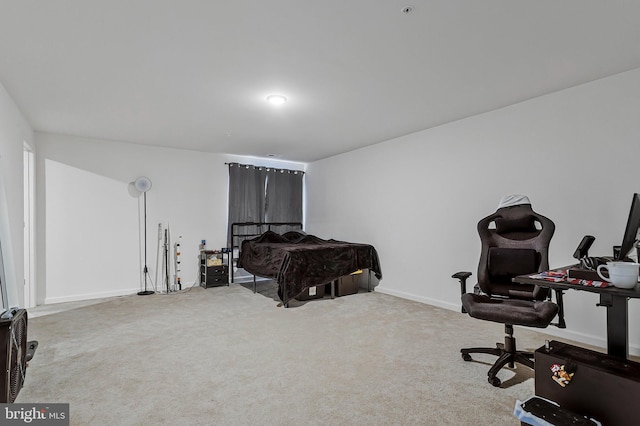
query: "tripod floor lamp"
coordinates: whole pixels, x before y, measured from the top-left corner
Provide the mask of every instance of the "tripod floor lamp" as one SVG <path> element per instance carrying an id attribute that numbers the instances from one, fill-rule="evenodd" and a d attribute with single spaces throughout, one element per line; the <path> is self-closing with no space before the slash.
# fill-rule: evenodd
<path id="1" fill-rule="evenodd" d="M 149 295 L 154 294 L 154 290 L 149 290 L 147 286 L 149 280 L 147 262 L 147 212 L 146 193 L 150 190 L 152 185 L 150 180 L 146 177 L 138 177 L 134 182 L 134 188 L 143 194 L 144 214 L 144 266 L 143 270 L 144 280 L 144 290 L 137 293 L 139 295 Z"/>

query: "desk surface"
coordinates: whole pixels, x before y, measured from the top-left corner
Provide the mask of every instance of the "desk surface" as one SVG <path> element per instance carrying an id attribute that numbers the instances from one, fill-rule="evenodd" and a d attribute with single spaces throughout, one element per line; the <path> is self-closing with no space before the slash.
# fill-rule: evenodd
<path id="1" fill-rule="evenodd" d="M 607 352 L 611 355 L 628 359 L 629 355 L 628 320 L 628 298 L 640 298 L 640 285 L 636 285 L 633 289 L 623 289 L 612 286 L 606 287 L 597 287 L 580 284 L 571 283 L 566 281 L 552 281 L 544 279 L 539 279 L 530 278 L 531 274 L 519 276 L 514 278 L 513 281 L 518 283 L 531 284 L 553 289 L 568 290 L 570 289 L 595 293 L 600 295 L 600 302 L 596 306 L 602 306 L 607 308 Z M 568 267 L 554 269 L 553 271 L 560 271 L 578 266 L 576 264 Z"/>
<path id="2" fill-rule="evenodd" d="M 565 290 L 571 289 L 596 293 L 601 294 L 608 294 L 616 296 L 622 296 L 632 298 L 640 298 L 640 285 L 636 285 L 633 289 L 623 289 L 612 286 L 606 287 L 596 287 L 572 283 L 565 281 L 550 281 L 543 279 L 538 279 L 530 278 L 531 273 L 526 275 L 518 276 L 513 279 L 517 283 L 537 285 L 542 287 L 546 287 L 554 289 L 557 288 Z M 577 267 L 577 265 L 572 265 L 570 266 L 554 269 L 554 271 L 566 270 L 572 268 Z"/>

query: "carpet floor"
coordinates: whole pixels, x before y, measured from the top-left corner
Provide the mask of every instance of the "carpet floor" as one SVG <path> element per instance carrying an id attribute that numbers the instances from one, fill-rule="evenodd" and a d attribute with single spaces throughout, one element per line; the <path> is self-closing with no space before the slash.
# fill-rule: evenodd
<path id="1" fill-rule="evenodd" d="M 463 314 L 375 292 L 362 292 L 344 297 L 292 303 L 289 309 L 278 307 L 269 284 L 258 283 L 259 295 L 239 284 L 207 289 L 196 287 L 167 295 L 125 296 L 59 311 L 44 307 L 30 310 L 28 338 L 39 341 L 39 347 L 28 368 L 25 383 L 16 402 L 69 403 L 72 425 L 301 425 L 516 425 L 520 422 L 512 415 L 516 399 L 524 400 L 534 393 L 533 371 L 522 367 L 501 370 L 502 388 L 493 388 L 485 378 L 494 356 L 476 355 L 473 362 L 462 361 L 459 351 L 461 347 L 488 346 L 504 340 L 503 325 L 475 320 Z M 519 349 L 535 350 L 552 337 L 531 329 L 516 328 Z"/>

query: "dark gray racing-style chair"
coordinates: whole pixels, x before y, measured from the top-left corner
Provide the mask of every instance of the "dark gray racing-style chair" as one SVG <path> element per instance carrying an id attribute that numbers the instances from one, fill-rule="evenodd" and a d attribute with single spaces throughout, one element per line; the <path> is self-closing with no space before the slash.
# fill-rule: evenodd
<path id="1" fill-rule="evenodd" d="M 472 360 L 470 353 L 492 354 L 499 357 L 488 372 L 488 381 L 494 386 L 499 387 L 502 383 L 496 375 L 507 363 L 512 369 L 515 362 L 534 368 L 533 352 L 518 351 L 513 333 L 513 325 L 546 328 L 559 311 L 559 306 L 547 299 L 550 290 L 538 286 L 514 283 L 511 279 L 516 276 L 548 270 L 548 248 L 555 229 L 554 223 L 549 219 L 533 211 L 528 198 L 520 195 L 514 195 L 503 198 L 496 212 L 480 221 L 477 226 L 482 245 L 478 271 L 478 280 L 473 293 L 466 293 L 466 281 L 472 274 L 468 272 L 458 272 L 452 276 L 460 281 L 462 296 L 463 311 L 478 319 L 505 324 L 505 342 L 492 348 L 477 348 L 461 349 L 462 358 L 466 361 Z M 561 303 L 561 293 L 557 293 L 559 305 Z"/>

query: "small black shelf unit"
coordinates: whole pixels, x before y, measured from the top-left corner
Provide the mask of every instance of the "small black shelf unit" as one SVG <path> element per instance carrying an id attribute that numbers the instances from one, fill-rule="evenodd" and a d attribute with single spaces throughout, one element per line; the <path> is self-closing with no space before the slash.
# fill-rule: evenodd
<path id="1" fill-rule="evenodd" d="M 229 253 L 223 253 L 219 251 L 207 250 L 201 250 L 199 257 L 199 269 L 200 285 L 205 288 L 220 286 L 229 285 Z M 220 259 L 221 264 L 211 264 L 215 259 Z M 225 263 L 225 254 L 227 254 L 227 260 Z"/>

